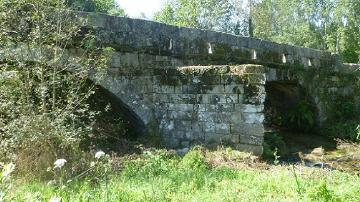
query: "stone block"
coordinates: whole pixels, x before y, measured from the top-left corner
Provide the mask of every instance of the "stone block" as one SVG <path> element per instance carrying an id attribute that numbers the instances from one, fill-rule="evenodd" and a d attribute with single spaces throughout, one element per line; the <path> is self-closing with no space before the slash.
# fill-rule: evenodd
<path id="1" fill-rule="evenodd" d="M 248 78 L 249 83 L 256 84 L 258 84 L 265 85 L 266 79 L 266 78 L 265 74 L 250 74 L 249 73 Z"/>
<path id="2" fill-rule="evenodd" d="M 232 134 L 230 139 L 231 143 L 235 144 L 239 144 L 240 142 L 240 135 Z"/>
<path id="3" fill-rule="evenodd" d="M 180 144 L 180 143 L 179 139 L 171 137 L 164 137 L 165 143 L 167 147 L 172 148 L 178 148 Z"/>
<path id="4" fill-rule="evenodd" d="M 252 136 L 246 135 L 240 135 L 240 143 L 244 144 L 257 145 L 261 146 L 263 144 L 264 138 L 263 136 L 258 136 L 250 135 Z"/>
<path id="5" fill-rule="evenodd" d="M 244 93 L 244 89 L 242 84 L 239 84 L 235 85 L 224 85 L 224 93 L 227 94 L 242 94 Z"/>
<path id="6" fill-rule="evenodd" d="M 233 112 L 234 110 L 234 104 L 206 104 L 206 111 L 213 112 Z"/>
<path id="7" fill-rule="evenodd" d="M 175 130 L 184 131 L 191 129 L 191 121 L 185 120 L 174 120 L 174 122 Z"/>
<path id="8" fill-rule="evenodd" d="M 153 102 L 156 103 L 168 103 L 169 101 L 169 95 L 167 94 L 154 94 L 153 98 Z"/>
<path id="9" fill-rule="evenodd" d="M 175 87 L 173 86 L 166 85 L 162 85 L 161 88 L 161 93 L 168 94 L 174 94 L 175 92 Z"/>
<path id="10" fill-rule="evenodd" d="M 228 103 L 233 103 L 231 104 L 239 103 L 238 96 L 237 94 L 228 94 L 230 95 L 226 95 L 225 98 L 225 102 Z"/>
<path id="11" fill-rule="evenodd" d="M 263 113 L 243 113 L 244 119 L 246 124 L 247 123 L 252 124 L 256 123 L 260 123 L 260 124 L 264 122 L 265 117 Z"/>
<path id="12" fill-rule="evenodd" d="M 198 94 L 197 96 L 197 100 L 198 104 L 206 104 L 210 103 L 211 97 L 213 95 L 205 94 Z"/>
<path id="13" fill-rule="evenodd" d="M 233 124 L 237 124 L 238 126 L 238 124 L 243 122 L 244 118 L 243 115 L 244 114 L 238 111 L 235 111 L 229 114 L 230 121 L 229 122 Z"/>
<path id="14" fill-rule="evenodd" d="M 247 113 L 258 113 L 263 112 L 264 108 L 264 105 L 263 104 L 259 105 L 258 105 L 245 104 L 241 106 L 242 110 L 240 111 Z M 239 104 L 238 107 L 240 107 Z"/>
<path id="15" fill-rule="evenodd" d="M 263 136 L 265 131 L 264 132 L 264 128 L 263 124 L 252 124 L 240 123 L 238 124 L 232 124 L 231 127 L 231 133 L 234 134 L 240 134 L 246 136 Z"/>
<path id="16" fill-rule="evenodd" d="M 168 108 L 168 110 L 177 111 L 192 112 L 194 109 L 194 105 L 192 104 L 179 104 L 169 103 Z"/>
<path id="17" fill-rule="evenodd" d="M 230 125 L 225 123 L 216 123 L 215 126 L 215 131 L 216 133 L 229 134 L 230 132 Z"/>
<path id="18" fill-rule="evenodd" d="M 194 107 L 194 112 L 205 112 L 206 110 L 206 104 L 195 104 Z"/>
<path id="19" fill-rule="evenodd" d="M 180 140 L 180 139 L 184 139 L 185 137 L 185 131 L 179 130 L 175 131 L 173 131 L 173 137 Z"/>
<path id="20" fill-rule="evenodd" d="M 208 91 L 207 89 L 206 93 L 211 94 L 221 94 L 225 92 L 224 85 L 210 85 L 206 87 L 208 87 Z"/>
<path id="21" fill-rule="evenodd" d="M 169 94 L 169 95 L 171 102 L 175 103 L 184 104 L 196 104 L 197 102 L 197 96 L 193 94 Z"/>
<path id="22" fill-rule="evenodd" d="M 215 143 L 219 144 L 222 143 L 223 140 L 225 136 L 222 134 L 221 134 L 210 132 L 206 133 L 205 134 L 205 142 L 208 143 Z"/>
<path id="23" fill-rule="evenodd" d="M 203 125 L 203 131 L 206 133 L 215 133 L 216 131 L 216 124 L 213 122 L 204 122 Z"/>
<path id="24" fill-rule="evenodd" d="M 180 111 L 168 111 L 168 117 L 171 119 L 186 120 L 191 120 L 193 119 L 193 115 L 192 112 Z"/>
<path id="25" fill-rule="evenodd" d="M 231 114 L 233 113 L 229 112 L 213 112 L 215 113 L 209 112 L 211 117 L 211 120 L 216 123 L 231 123 Z"/>

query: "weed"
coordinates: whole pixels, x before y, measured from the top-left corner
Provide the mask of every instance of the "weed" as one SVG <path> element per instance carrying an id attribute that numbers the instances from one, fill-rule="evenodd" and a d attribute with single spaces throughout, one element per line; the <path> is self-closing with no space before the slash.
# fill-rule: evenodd
<path id="1" fill-rule="evenodd" d="M 195 148 L 187 153 L 183 158 L 180 163 L 180 167 L 184 169 L 193 169 L 197 170 L 206 169 L 209 167 L 205 160 L 205 158 L 204 154 L 201 150 L 201 148 Z"/>

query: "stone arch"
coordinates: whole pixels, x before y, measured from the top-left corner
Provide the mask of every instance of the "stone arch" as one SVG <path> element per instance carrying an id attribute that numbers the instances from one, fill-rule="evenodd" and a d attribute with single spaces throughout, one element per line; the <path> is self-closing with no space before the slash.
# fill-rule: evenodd
<path id="1" fill-rule="evenodd" d="M 100 85 L 96 85 L 96 89 L 94 94 L 90 98 L 92 104 L 95 110 L 101 110 L 102 112 L 101 117 L 106 119 L 104 120 L 98 120 L 102 123 L 106 125 L 108 121 L 117 121 L 109 123 L 110 125 L 119 123 L 118 120 L 122 122 L 121 131 L 116 131 L 110 130 L 116 132 L 126 132 L 126 134 L 120 134 L 114 133 L 115 136 L 121 135 L 132 139 L 137 138 L 141 135 L 146 134 L 146 126 L 142 120 L 128 105 L 124 103 L 122 99 Z M 109 106 L 108 110 L 104 110 Z M 105 126 L 99 126 L 102 127 L 107 127 Z"/>
<path id="2" fill-rule="evenodd" d="M 316 105 L 312 96 L 310 96 L 308 90 L 301 85 L 298 81 L 294 80 L 278 80 L 276 81 L 270 81 L 266 82 L 265 87 L 266 94 L 265 107 L 265 111 L 264 111 L 266 119 L 264 124 L 268 127 L 272 128 L 273 127 L 280 129 L 308 131 L 316 127 L 318 118 L 318 114 Z"/>
<path id="3" fill-rule="evenodd" d="M 109 93 L 112 97 L 116 99 L 116 104 L 123 112 L 131 123 L 132 126 L 138 135 L 146 135 L 152 132 L 150 126 L 153 124 L 154 120 L 153 108 L 151 100 L 150 86 L 152 86 L 152 82 L 151 78 L 145 77 L 134 77 L 121 75 L 115 76 L 117 75 L 107 74 L 105 78 L 98 84 Z"/>

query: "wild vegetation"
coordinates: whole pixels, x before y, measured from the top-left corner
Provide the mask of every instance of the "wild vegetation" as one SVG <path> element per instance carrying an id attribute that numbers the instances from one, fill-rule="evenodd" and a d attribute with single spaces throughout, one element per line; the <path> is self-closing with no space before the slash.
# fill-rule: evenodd
<path id="1" fill-rule="evenodd" d="M 198 200 L 203 201 L 212 201 L 216 200 L 223 201 L 267 201 L 271 200 L 284 201 L 359 201 L 360 177 L 338 171 L 316 170 L 300 166 L 272 166 L 257 162 L 256 158 L 248 154 L 228 149 L 220 149 L 212 152 L 196 147 L 182 158 L 162 150 L 146 150 L 142 155 L 130 157 L 122 161 L 121 171 L 114 170 L 110 172 L 108 165 L 109 161 L 109 156 L 102 154 L 97 155 L 98 159 L 93 158 L 93 162 L 88 165 L 89 170 L 86 174 L 71 178 L 65 178 L 60 174 L 68 172 L 69 167 L 66 163 L 50 172 L 57 172 L 55 179 L 46 184 L 39 182 L 34 182 L 20 185 L 12 184 L 16 189 L 5 196 L 7 200 L 16 201 L 50 200 L 79 201 L 184 201 Z"/>
<path id="2" fill-rule="evenodd" d="M 65 0 L 64 2 L 65 6 L 70 7 L 71 9 L 89 12 L 94 12 L 105 13 L 110 15 L 119 16 L 126 16 L 125 10 L 120 7 L 114 0 L 85 0 L 87 1 L 81 0 Z"/>
<path id="3" fill-rule="evenodd" d="M 82 29 L 84 20 L 70 9 L 91 12 L 99 12 L 122 16 L 126 13 L 111 0 L 91 0 L 87 1 L 71 0 L 0 0 L 0 48 L 9 50 L 5 60 L 0 54 L 0 163 L 0 201 L 213 201 L 360 201 L 359 157 L 360 153 L 359 144 L 341 141 L 337 150 L 325 153 L 304 155 L 303 161 L 295 165 L 283 164 L 280 158 L 289 152 L 285 142 L 278 133 L 271 133 L 265 137 L 264 154 L 263 159 L 225 147 L 209 150 L 202 147 L 194 147 L 184 157 L 175 151 L 145 147 L 140 140 L 130 141 L 124 137 L 134 137 L 124 116 L 116 108 L 116 103 L 107 92 L 92 81 L 100 81 L 113 49 L 103 46 L 91 29 Z M 251 2 L 251 13 L 238 0 L 178 0 L 169 2 L 154 18 L 159 21 L 179 25 L 218 30 L 267 39 L 329 50 L 338 50 L 347 62 L 356 62 L 358 55 L 357 29 L 359 25 L 356 13 L 359 9 L 356 1 L 266 1 Z M 326 127 L 325 135 L 355 141 L 359 141 L 360 129 L 357 115 L 353 113 L 356 106 L 341 97 L 335 106 L 329 106 L 337 109 L 331 118 L 340 122 Z M 303 101 L 280 122 L 290 125 L 297 130 L 311 131 L 315 118 L 308 102 Z M 323 169 L 313 169 L 304 163 L 314 155 L 319 162 L 330 166 Z M 68 49 L 79 49 L 79 53 L 70 53 Z M 295 30 L 297 37 L 289 34 Z"/>

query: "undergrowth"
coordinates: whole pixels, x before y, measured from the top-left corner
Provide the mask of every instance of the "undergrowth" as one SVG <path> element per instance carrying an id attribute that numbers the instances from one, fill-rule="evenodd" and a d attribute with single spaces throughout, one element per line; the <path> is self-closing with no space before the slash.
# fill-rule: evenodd
<path id="1" fill-rule="evenodd" d="M 106 180 L 95 182 L 91 180 L 100 174 L 95 172 L 85 177 L 74 180 L 62 187 L 47 184 L 43 182 L 22 183 L 16 182 L 16 189 L 12 189 L 7 196 L 11 201 L 32 201 L 36 200 L 47 201 L 54 197 L 64 201 L 240 201 L 270 201 L 274 200 L 281 201 L 360 201 L 360 178 L 355 175 L 334 171 L 307 168 L 300 166 L 294 166 L 293 169 L 287 166 L 268 166 L 263 169 L 258 165 L 256 169 L 250 166 L 257 163 L 255 161 L 241 168 L 235 168 L 233 164 L 244 164 L 243 160 L 235 158 L 231 149 L 221 149 L 213 152 L 200 148 L 195 148 L 181 158 L 171 152 L 163 150 L 154 150 L 148 151 L 136 157 L 130 157 L 126 160 L 121 171 L 111 171 Z M 220 159 L 224 162 L 232 162 L 228 165 L 215 163 L 215 159 Z M 248 159 L 248 155 L 242 154 L 236 156 Z M 231 154 L 226 158 L 226 153 Z"/>

